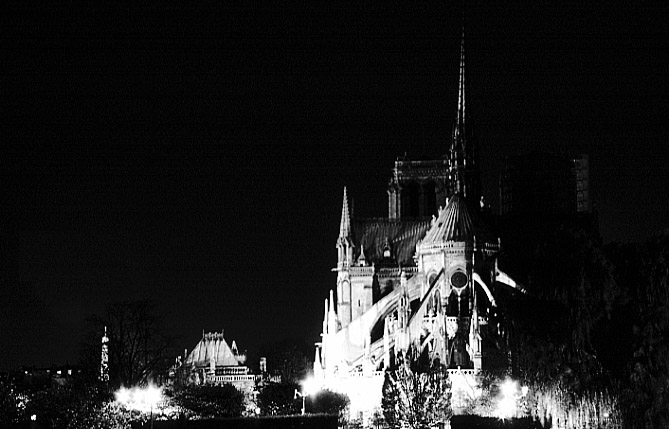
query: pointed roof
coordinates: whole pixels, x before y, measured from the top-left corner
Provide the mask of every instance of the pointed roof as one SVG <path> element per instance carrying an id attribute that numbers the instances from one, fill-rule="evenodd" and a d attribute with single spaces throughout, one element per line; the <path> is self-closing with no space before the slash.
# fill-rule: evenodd
<path id="1" fill-rule="evenodd" d="M 348 204 L 347 192 L 347 188 L 345 186 L 344 189 L 342 211 L 340 226 L 339 238 L 341 239 L 346 238 L 350 238 L 351 232 L 351 225 L 349 209 Z"/>
<path id="2" fill-rule="evenodd" d="M 234 355 L 224 338 L 222 333 L 204 333 L 202 338 L 191 352 L 185 362 L 188 365 L 198 367 L 209 366 L 213 359 L 216 366 L 235 366 L 239 365 L 239 361 Z"/>
<path id="3" fill-rule="evenodd" d="M 463 196 L 459 194 L 455 194 L 450 200 L 446 208 L 441 210 L 437 219 L 426 234 L 421 244 L 436 244 L 448 241 L 464 241 L 472 239 L 475 232 L 474 225 Z"/>

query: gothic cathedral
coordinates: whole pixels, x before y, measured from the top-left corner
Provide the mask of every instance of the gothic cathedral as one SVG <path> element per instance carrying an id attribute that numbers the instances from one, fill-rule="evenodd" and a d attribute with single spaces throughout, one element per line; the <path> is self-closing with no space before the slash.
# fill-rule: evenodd
<path id="1" fill-rule="evenodd" d="M 437 160 L 397 160 L 388 186 L 388 218 L 352 219 L 349 212 L 347 192 L 345 188 L 337 247 L 336 287 L 325 301 L 321 343 L 317 343 L 313 375 L 323 387 L 347 393 L 351 398 L 351 414 L 368 413 L 380 404 L 384 370 L 395 368 L 409 358 L 431 365 L 436 361 L 448 366 L 453 385 L 453 408 L 457 412 L 458 398 L 476 396 L 478 374 L 486 365 L 485 339 L 489 330 L 495 329 L 496 288 L 504 287 L 521 288 L 498 268 L 497 260 L 501 243 L 486 226 L 491 216 L 482 199 L 476 145 L 467 127 L 465 81 L 465 49 L 463 32 L 460 53 L 459 81 L 457 113 L 447 155 Z"/>

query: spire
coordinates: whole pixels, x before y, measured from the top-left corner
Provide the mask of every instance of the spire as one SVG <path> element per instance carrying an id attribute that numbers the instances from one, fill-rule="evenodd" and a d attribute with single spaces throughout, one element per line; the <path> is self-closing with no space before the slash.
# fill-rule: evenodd
<path id="1" fill-rule="evenodd" d="M 465 135 L 465 104 L 466 100 L 465 95 L 465 37 L 464 22 L 462 28 L 459 74 L 458 99 L 458 108 L 455 128 L 456 138 L 464 139 Z"/>
<path id="2" fill-rule="evenodd" d="M 338 259 L 337 270 L 345 270 L 353 264 L 353 245 L 351 237 L 351 225 L 346 186 L 344 190 L 339 236 L 336 245 L 338 252 Z"/>
<path id="3" fill-rule="evenodd" d="M 333 314 L 335 313 L 334 304 L 334 293 L 332 289 L 330 290 L 329 301 L 329 314 Z"/>
<path id="4" fill-rule="evenodd" d="M 323 332 L 322 330 L 323 335 L 327 334 L 328 333 L 327 329 L 328 317 L 328 300 L 326 297 L 324 304 L 324 311 L 323 328 Z"/>
<path id="5" fill-rule="evenodd" d="M 334 302 L 334 295 L 333 290 L 330 290 L 329 309 L 328 315 L 328 319 L 327 334 L 335 334 L 337 331 L 337 316 L 335 311 Z"/>
<path id="6" fill-rule="evenodd" d="M 346 239 L 350 238 L 351 225 L 350 224 L 350 216 L 348 204 L 347 192 L 347 188 L 345 186 L 344 189 L 342 211 L 340 226 L 339 239 Z"/>
<path id="7" fill-rule="evenodd" d="M 467 119 L 466 106 L 466 79 L 465 56 L 465 13 L 463 9 L 459 70 L 458 95 L 458 102 L 456 118 L 453 127 L 452 141 L 450 151 L 451 189 L 453 193 L 461 193 L 467 200 L 469 204 L 480 204 L 481 190 L 481 180 L 477 165 L 478 163 L 476 142 L 470 130 L 466 126 Z"/>
<path id="8" fill-rule="evenodd" d="M 458 102 L 456 118 L 453 129 L 451 148 L 451 170 L 454 176 L 452 176 L 454 193 L 463 193 L 467 198 L 472 197 L 471 193 L 478 193 L 478 186 L 471 183 L 470 171 L 474 166 L 474 159 L 473 148 L 467 140 L 468 136 L 466 130 L 466 81 L 465 58 L 465 36 L 464 13 L 463 20 L 461 42 L 459 70 L 458 95 Z"/>

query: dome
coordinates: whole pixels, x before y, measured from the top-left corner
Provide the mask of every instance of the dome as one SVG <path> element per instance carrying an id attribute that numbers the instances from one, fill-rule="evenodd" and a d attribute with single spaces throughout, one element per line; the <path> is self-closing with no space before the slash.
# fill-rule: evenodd
<path id="1" fill-rule="evenodd" d="M 437 219 L 435 220 L 422 241 L 422 245 L 429 244 L 436 244 L 448 241 L 467 241 L 473 239 L 475 231 L 473 222 L 464 199 L 460 194 L 456 194 L 450 200 L 446 208 L 441 210 Z"/>

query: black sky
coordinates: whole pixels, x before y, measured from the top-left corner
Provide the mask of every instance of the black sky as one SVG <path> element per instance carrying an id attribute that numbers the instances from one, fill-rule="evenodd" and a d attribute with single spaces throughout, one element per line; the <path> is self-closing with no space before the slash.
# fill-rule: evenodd
<path id="1" fill-rule="evenodd" d="M 427 3 L 356 8 L 302 9 L 286 1 L 271 8 L 208 8 L 162 3 L 154 7 L 109 7 L 68 3 L 48 8 L 25 6 L 2 18 L 4 70 L 1 83 L 5 140 L 13 145 L 3 151 L 3 177 L 11 190 L 4 211 L 5 272 L 0 303 L 0 369 L 20 365 L 74 362 L 85 316 L 116 300 L 154 297 L 181 347 L 193 348 L 201 332 L 226 328 L 226 338 L 252 350 L 286 336 L 318 341 L 323 300 L 334 283 L 335 248 L 343 186 L 348 186 L 358 216 L 384 216 L 387 212 L 385 188 L 395 157 L 435 157 L 446 152 L 456 106 L 457 66 L 462 9 L 458 3 L 433 7 Z M 638 241 L 669 225 L 667 116 L 669 39 L 664 9 L 641 2 L 617 9 L 573 3 L 536 2 L 491 7 L 481 2 L 467 7 L 468 112 L 479 141 L 487 199 L 496 206 L 498 172 L 504 156 L 536 150 L 590 154 L 592 195 L 605 240 Z"/>

